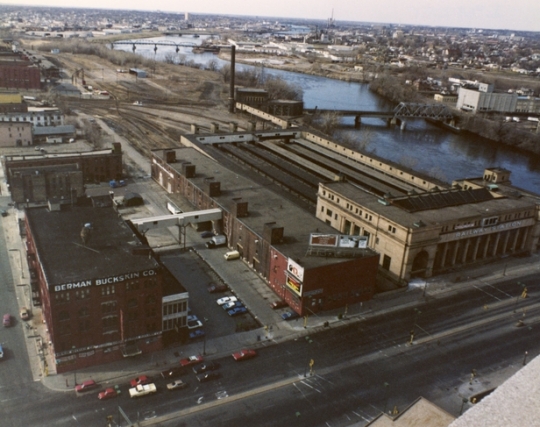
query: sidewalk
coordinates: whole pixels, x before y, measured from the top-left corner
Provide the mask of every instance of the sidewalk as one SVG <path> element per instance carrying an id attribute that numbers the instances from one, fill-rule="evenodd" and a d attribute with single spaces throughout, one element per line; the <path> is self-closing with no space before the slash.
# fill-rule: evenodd
<path id="1" fill-rule="evenodd" d="M 281 320 L 278 313 L 273 312 L 274 318 L 268 329 L 262 328 L 218 338 L 173 347 L 158 352 L 99 366 L 68 373 L 56 375 L 51 372 L 42 379 L 43 384 L 50 389 L 58 391 L 71 391 L 76 383 L 90 378 L 104 385 L 111 385 L 127 382 L 130 378 L 142 374 L 155 375 L 169 367 L 178 366 L 178 359 L 196 354 L 203 354 L 209 359 L 224 357 L 239 349 L 247 347 L 256 349 L 282 342 L 307 336 L 326 329 L 340 326 L 409 307 L 425 304 L 426 298 L 439 298 L 448 293 L 457 293 L 462 289 L 476 285 L 478 281 L 494 283 L 498 281 L 520 276 L 530 270 L 532 263 L 536 264 L 538 256 L 509 259 L 506 266 L 489 264 L 458 273 L 467 279 L 455 282 L 457 272 L 431 278 L 424 294 L 424 288 L 414 288 L 410 290 L 377 295 L 373 300 L 344 309 L 331 311 L 309 317 L 304 328 L 304 318 L 287 322 Z M 269 287 L 250 269 L 250 286 L 258 293 L 258 297 L 268 306 L 266 298 Z M 474 393 L 484 390 L 487 384 L 501 383 L 508 376 L 494 372 L 490 377 L 476 378 L 474 382 Z M 234 287 L 235 293 L 248 304 L 255 295 L 244 295 L 244 290 Z M 45 331 L 38 326 L 38 335 L 44 336 Z M 50 367 L 53 359 L 46 353 L 49 363 Z M 226 284 L 229 278 L 222 277 Z M 330 326 L 324 326 L 327 321 Z"/>

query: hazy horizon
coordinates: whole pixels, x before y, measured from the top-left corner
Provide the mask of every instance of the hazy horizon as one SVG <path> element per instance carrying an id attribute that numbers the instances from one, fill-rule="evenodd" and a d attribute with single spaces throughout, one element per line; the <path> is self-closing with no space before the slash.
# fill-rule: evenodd
<path id="1" fill-rule="evenodd" d="M 320 0 L 307 1 L 301 0 L 294 2 L 283 0 L 261 0 L 257 3 L 237 2 L 228 3 L 214 0 L 200 0 L 196 2 L 188 1 L 178 5 L 165 0 L 155 0 L 151 2 L 139 0 L 117 0 L 112 8 L 110 0 L 78 0 L 76 4 L 68 0 L 2 0 L 0 4 L 14 6 L 57 7 L 73 9 L 81 8 L 111 10 L 131 10 L 138 11 L 178 13 L 250 16 L 251 17 L 287 19 L 310 19 L 325 20 L 333 16 L 335 21 L 354 22 L 385 23 L 420 26 L 473 28 L 518 31 L 540 31 L 540 1 L 516 0 L 512 2 L 500 0 L 419 0 L 406 1 L 400 0 L 379 0 L 373 8 L 373 3 L 366 0 L 349 1 L 345 0 L 335 0 L 331 2 Z"/>

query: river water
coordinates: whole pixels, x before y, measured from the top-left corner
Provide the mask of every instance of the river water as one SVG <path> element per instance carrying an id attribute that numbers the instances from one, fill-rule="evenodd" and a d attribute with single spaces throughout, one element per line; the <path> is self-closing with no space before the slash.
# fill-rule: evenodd
<path id="1" fill-rule="evenodd" d="M 540 156 L 517 152 L 509 148 L 469 134 L 454 134 L 421 120 L 408 120 L 406 131 L 395 127 L 387 127 L 383 120 L 375 118 L 363 118 L 361 129 L 353 129 L 353 118 L 344 118 L 343 123 L 344 127 L 340 132 L 346 135 L 348 141 L 357 141 L 358 147 L 384 158 L 410 167 L 415 170 L 423 172 L 447 182 L 457 179 L 483 176 L 484 168 L 493 167 L 501 167 L 512 171 L 511 179 L 513 184 L 524 189 L 540 193 Z M 378 111 L 391 109 L 392 105 L 369 90 L 366 84 L 341 81 L 321 77 L 266 68 L 259 67 L 259 71 L 267 75 L 279 76 L 293 85 L 301 87 L 304 93 L 304 103 L 306 108 L 374 110 Z M 175 46 L 159 46 L 156 52 L 153 45 L 136 45 L 136 53 L 161 62 L 172 53 L 184 62 L 191 60 L 196 63 L 205 65 L 214 60 L 220 67 L 227 63 L 211 53 L 193 54 L 190 48 L 181 47 L 177 54 Z M 187 42 L 199 44 L 209 36 L 194 37 L 186 35 L 161 37 L 146 40 L 152 41 Z M 119 45 L 117 49 L 132 51 L 132 45 Z M 251 67 L 237 63 L 238 68 L 247 68 Z"/>

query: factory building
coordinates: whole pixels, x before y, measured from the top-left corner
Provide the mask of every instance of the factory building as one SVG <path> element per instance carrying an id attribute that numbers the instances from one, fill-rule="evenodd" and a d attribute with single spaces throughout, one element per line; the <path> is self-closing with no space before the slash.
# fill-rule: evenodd
<path id="1" fill-rule="evenodd" d="M 169 342 L 180 340 L 182 333 L 186 334 L 186 323 L 188 294 L 154 258 L 150 248 L 138 239 L 132 228 L 120 218 L 112 207 L 64 206 L 50 202 L 48 207 L 27 209 L 25 219 L 28 263 L 32 278 L 32 290 L 38 294 L 49 336 L 47 337 L 56 362 L 56 371 L 59 373 L 91 366 L 161 349 Z"/>

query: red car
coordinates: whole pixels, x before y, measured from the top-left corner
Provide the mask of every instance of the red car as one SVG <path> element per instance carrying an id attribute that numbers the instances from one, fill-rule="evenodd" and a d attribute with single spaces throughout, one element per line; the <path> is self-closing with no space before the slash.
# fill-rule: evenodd
<path id="1" fill-rule="evenodd" d="M 116 397 L 119 394 L 117 390 L 113 388 L 108 388 L 98 394 L 98 399 L 103 400 L 104 400 Z"/>
<path id="2" fill-rule="evenodd" d="M 75 391 L 78 392 L 84 392 L 98 387 L 98 384 L 93 380 L 87 380 L 82 383 L 75 386 Z"/>
<path id="3" fill-rule="evenodd" d="M 240 361 L 252 358 L 257 356 L 257 352 L 255 350 L 249 349 L 244 349 L 240 351 L 233 353 L 232 356 L 236 361 Z"/>
<path id="4" fill-rule="evenodd" d="M 203 357 L 200 355 L 194 355 L 187 358 L 181 359 L 180 361 L 180 365 L 183 366 L 189 366 L 198 364 L 203 362 Z"/>
<path id="5" fill-rule="evenodd" d="M 145 375 L 142 375 L 130 381 L 130 383 L 131 387 L 135 387 L 138 385 L 142 385 L 149 384 L 151 381 L 151 379 Z"/>

